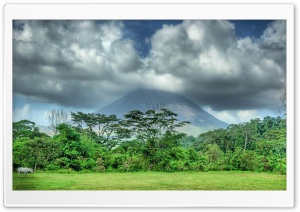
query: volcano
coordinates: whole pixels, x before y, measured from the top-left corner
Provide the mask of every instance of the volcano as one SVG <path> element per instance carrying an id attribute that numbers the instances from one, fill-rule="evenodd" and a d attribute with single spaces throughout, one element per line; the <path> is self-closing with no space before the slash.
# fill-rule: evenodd
<path id="1" fill-rule="evenodd" d="M 144 112 L 150 109 L 159 109 L 160 107 L 164 107 L 172 111 L 178 115 L 177 119 L 180 121 L 189 121 L 192 123 L 185 126 L 179 130 L 188 134 L 197 135 L 206 131 L 219 128 L 226 128 L 228 124 L 218 119 L 210 114 L 204 110 L 198 105 L 192 101 L 183 96 L 178 94 L 160 90 L 146 89 L 138 89 L 127 94 L 121 98 L 95 111 L 97 113 L 108 115 L 114 114 L 121 118 L 128 112 L 134 110 L 139 110 Z"/>

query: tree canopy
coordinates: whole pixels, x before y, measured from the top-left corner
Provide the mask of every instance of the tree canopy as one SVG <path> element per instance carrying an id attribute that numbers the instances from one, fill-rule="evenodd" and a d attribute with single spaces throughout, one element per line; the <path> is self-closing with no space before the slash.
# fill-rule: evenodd
<path id="1" fill-rule="evenodd" d="M 177 121 L 177 114 L 166 108 L 154 108 L 144 112 L 138 110 L 130 111 L 122 118 L 112 115 L 76 112 L 71 113 L 72 123 L 61 123 L 56 126 L 56 134 L 52 137 L 40 132 L 33 121 L 23 120 L 13 123 L 13 167 L 25 166 L 48 171 L 60 171 L 64 170 L 106 172 L 113 171 L 147 171 L 151 170 L 168 172 L 194 170 L 198 171 L 221 170 L 232 170 L 265 171 L 286 173 L 286 119 L 282 117 L 266 117 L 262 120 L 258 119 L 253 119 L 248 122 L 230 125 L 225 129 L 217 129 L 202 133 L 195 137 L 177 132 L 179 128 L 189 123 L 188 121 Z"/>

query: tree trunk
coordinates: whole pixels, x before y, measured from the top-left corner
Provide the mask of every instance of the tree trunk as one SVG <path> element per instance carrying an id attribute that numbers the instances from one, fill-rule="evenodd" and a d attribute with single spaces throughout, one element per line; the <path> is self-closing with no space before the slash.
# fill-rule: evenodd
<path id="1" fill-rule="evenodd" d="M 245 152 L 247 144 L 248 136 L 247 138 L 247 133 L 246 131 L 245 139 L 244 148 L 244 152 Z"/>

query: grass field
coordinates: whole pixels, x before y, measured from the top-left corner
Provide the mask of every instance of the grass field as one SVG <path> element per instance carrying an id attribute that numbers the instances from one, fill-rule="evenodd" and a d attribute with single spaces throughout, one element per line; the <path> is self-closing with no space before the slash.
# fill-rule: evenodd
<path id="1" fill-rule="evenodd" d="M 39 172 L 25 176 L 23 175 L 18 177 L 17 173 L 13 173 L 13 190 L 286 190 L 286 175 L 266 173 L 247 172 L 235 171 L 216 171 L 214 172 L 177 172 L 173 173 L 155 172 L 121 173 L 53 173 Z"/>

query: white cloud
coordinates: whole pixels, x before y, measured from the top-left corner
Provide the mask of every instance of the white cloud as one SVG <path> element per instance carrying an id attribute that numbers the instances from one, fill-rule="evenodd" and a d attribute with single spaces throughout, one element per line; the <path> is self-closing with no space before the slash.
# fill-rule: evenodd
<path id="1" fill-rule="evenodd" d="M 210 108 L 211 107 L 206 106 L 206 107 L 202 108 L 212 115 L 221 120 L 227 123 L 231 124 L 235 124 L 245 122 L 249 122 L 251 119 L 258 118 L 262 119 L 263 118 L 262 114 L 260 114 L 258 110 L 231 110 L 215 111 Z"/>
<path id="2" fill-rule="evenodd" d="M 237 111 L 237 114 L 239 118 L 241 121 L 242 122 L 247 122 L 251 120 L 249 119 L 257 118 L 261 118 L 259 114 L 259 111 L 255 110 L 239 110 L 241 111 Z"/>
<path id="3" fill-rule="evenodd" d="M 232 121 L 239 119 L 243 120 L 256 113 L 249 112 L 254 109 L 275 107 L 279 100 L 276 95 L 285 87 L 285 69 L 286 65 L 285 52 L 285 21 L 275 21 L 265 30 L 261 38 L 257 39 L 249 38 L 238 39 L 235 35 L 235 26 L 228 21 L 186 20 L 182 24 L 172 25 L 165 25 L 154 33 L 148 40 L 151 45 L 150 55 L 142 59 L 135 48 L 132 40 L 123 38 L 124 24 L 120 21 L 16 21 L 17 25 L 22 26 L 14 29 L 14 92 L 41 101 L 67 106 L 97 108 L 102 104 L 113 100 L 138 87 L 147 87 L 182 93 L 201 105 L 207 105 L 220 116 Z M 235 116 L 229 111 L 240 111 L 244 111 Z"/>
<path id="4" fill-rule="evenodd" d="M 172 74 L 165 73 L 165 74 L 158 75 L 152 70 L 149 71 L 143 75 L 143 83 L 144 87 L 150 88 L 154 88 L 172 92 L 176 92 L 175 93 L 181 90 L 182 90 L 182 80 L 179 78 L 174 77 Z"/>
<path id="5" fill-rule="evenodd" d="M 26 119 L 29 119 L 31 111 L 31 106 L 29 104 L 25 104 L 22 108 L 17 108 L 13 110 L 13 120 L 14 122 Z"/>
<path id="6" fill-rule="evenodd" d="M 270 44 L 273 43 L 277 44 L 281 44 L 286 45 L 284 44 L 286 41 L 286 22 L 284 21 L 273 21 L 269 26 L 264 32 L 262 36 L 263 41 Z"/>
<path id="7" fill-rule="evenodd" d="M 227 21 L 212 21 L 205 20 L 201 21 L 184 21 L 183 24 L 166 26 L 156 32 L 151 38 L 151 54 L 147 59 L 147 68 L 154 70 L 157 75 L 161 75 L 170 74 L 170 81 L 176 78 L 181 82 L 181 92 L 183 92 L 192 99 L 198 100 L 198 104 L 209 105 L 215 110 L 234 110 L 239 109 L 248 110 L 254 107 L 259 108 L 272 108 L 280 101 L 273 95 L 266 95 L 272 93 L 280 93 L 285 86 L 285 21 L 279 21 L 273 22 L 265 31 L 261 39 L 253 39 L 249 37 L 238 39 L 235 35 L 235 29 L 233 24 Z"/>

